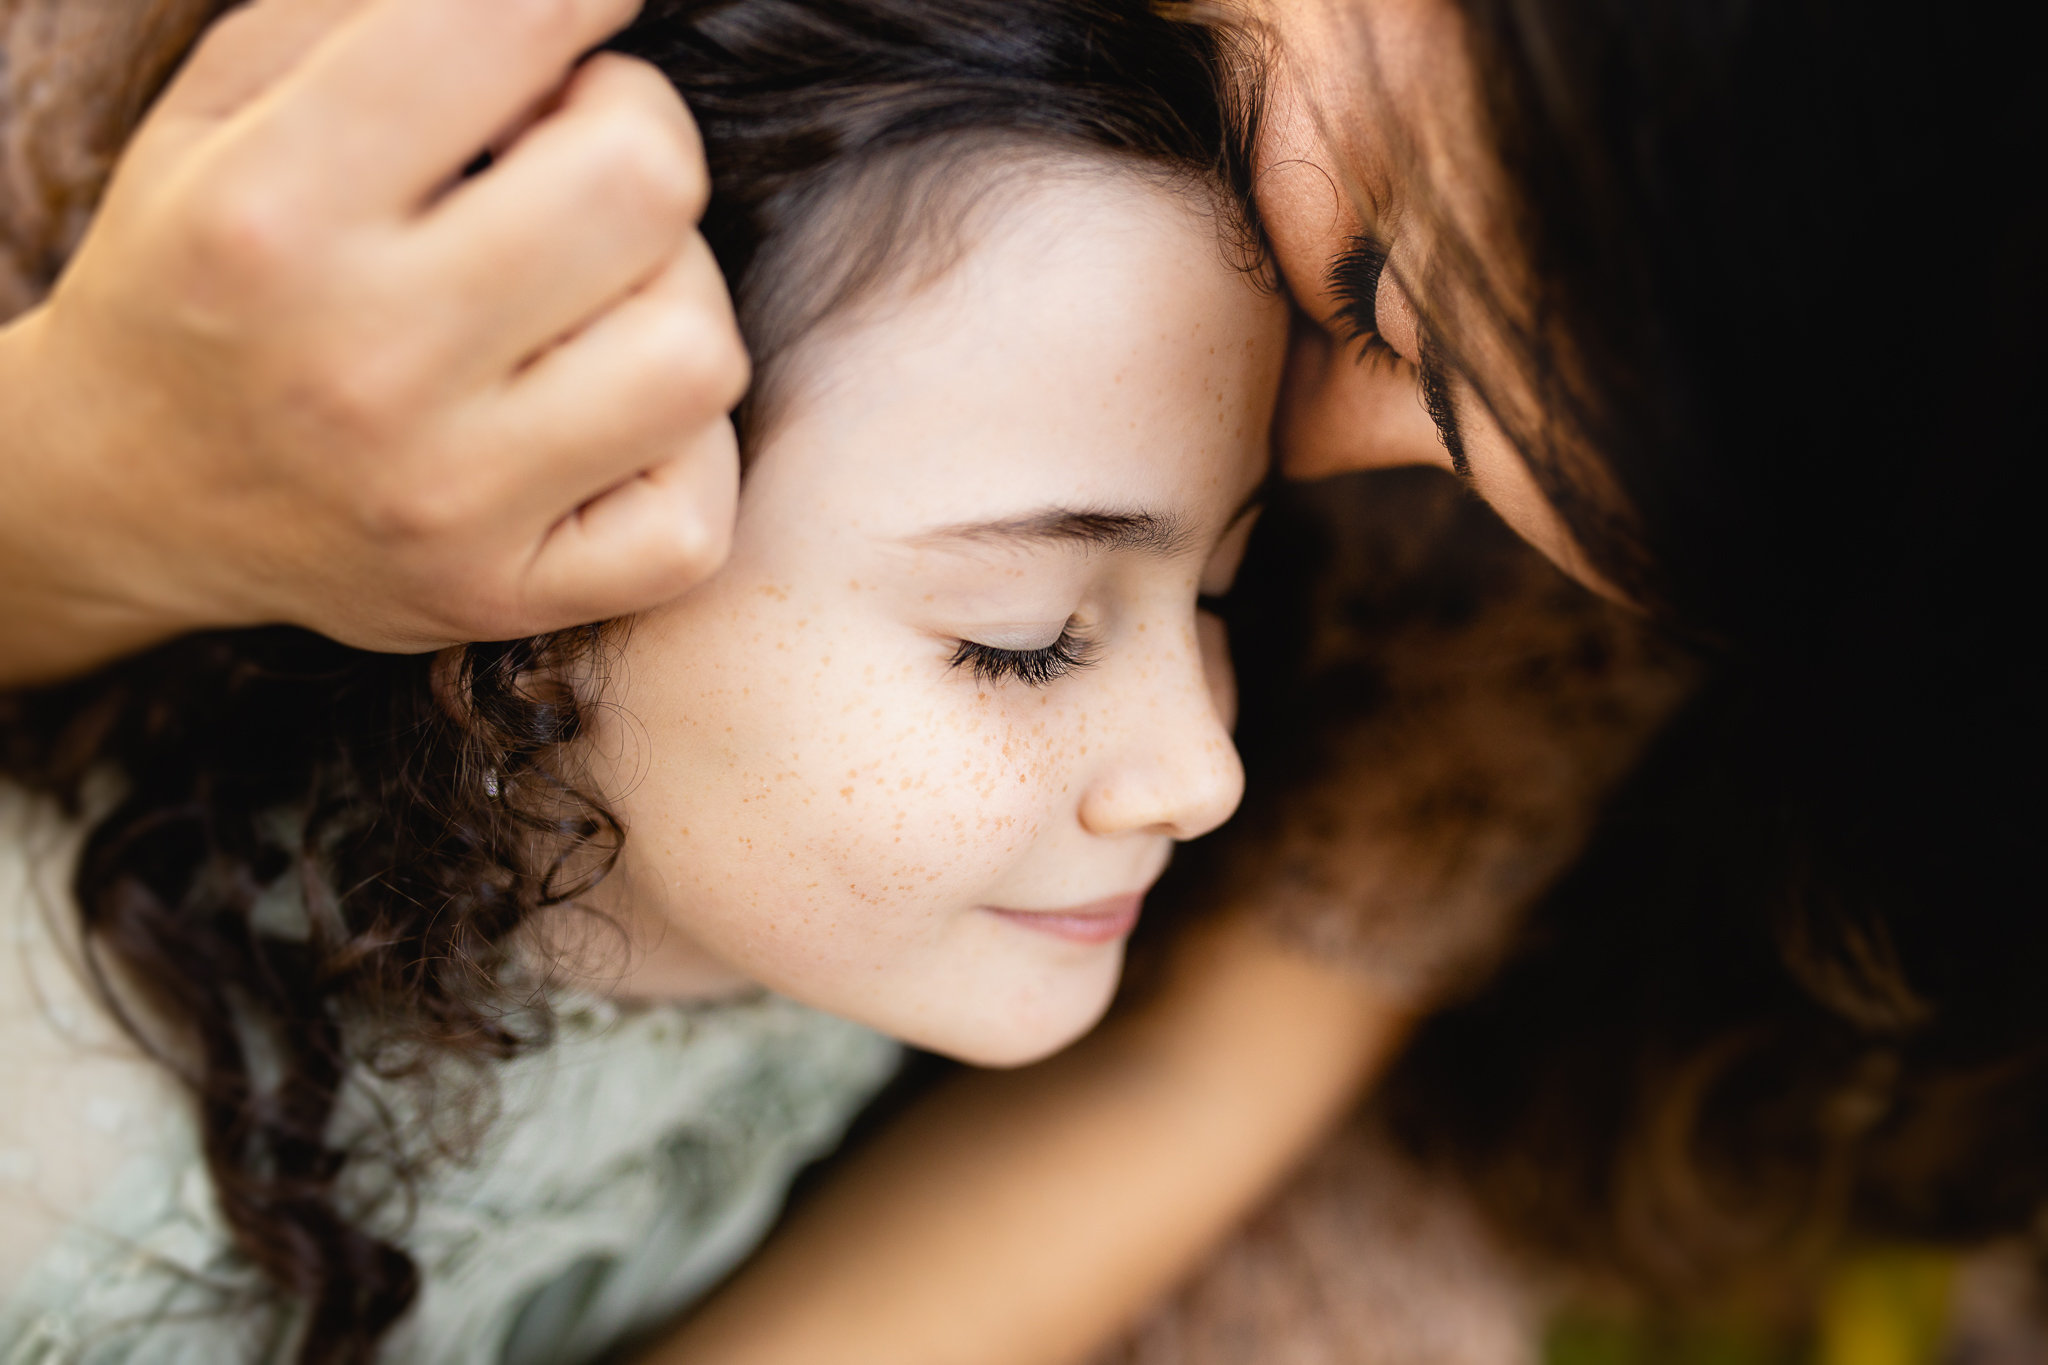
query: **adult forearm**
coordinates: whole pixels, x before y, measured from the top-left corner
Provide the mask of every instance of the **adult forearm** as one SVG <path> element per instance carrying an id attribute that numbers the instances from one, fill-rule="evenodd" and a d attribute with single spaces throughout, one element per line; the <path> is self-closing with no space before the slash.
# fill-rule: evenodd
<path id="1" fill-rule="evenodd" d="M 186 617 L 148 595 L 159 585 L 147 579 L 132 582 L 126 594 L 115 589 L 122 581 L 118 544 L 109 544 L 105 525 L 93 515 L 85 489 L 75 488 L 66 468 L 62 433 L 50 430 L 35 390 L 39 380 L 28 329 L 19 322 L 0 328 L 0 688 L 44 682 L 79 673 L 204 622 Z"/>
<path id="2" fill-rule="evenodd" d="M 1409 1013 L 1360 975 L 1307 957 L 1241 916 L 1194 935 L 1179 949 L 1162 993 L 1058 1057 L 1022 1071 L 972 1073 L 938 1090 L 840 1170 L 750 1264 L 645 1364 L 765 1365 L 826 1360 L 845 1365 L 1056 1365 L 1084 1358 L 1168 1288 L 1268 1193 L 1350 1104 L 1405 1033 Z"/>
<path id="3" fill-rule="evenodd" d="M 129 612 L 117 604 L 78 596 L 40 574 L 40 566 L 12 554 L 0 559 L 0 629 L 6 637 L 0 645 L 0 689 L 35 685 L 81 674 L 121 656 L 143 650 L 175 633 L 139 613 Z"/>

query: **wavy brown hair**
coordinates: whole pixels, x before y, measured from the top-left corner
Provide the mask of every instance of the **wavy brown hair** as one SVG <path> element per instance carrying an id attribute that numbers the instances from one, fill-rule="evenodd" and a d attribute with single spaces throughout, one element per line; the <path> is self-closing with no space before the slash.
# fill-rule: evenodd
<path id="1" fill-rule="evenodd" d="M 193 635 L 74 683 L 0 698 L 0 763 L 9 777 L 87 814 L 87 782 L 110 769 L 120 777 L 118 800 L 92 818 L 73 884 L 92 970 L 129 1030 L 190 1085 L 218 1203 L 239 1249 L 306 1312 L 302 1362 L 363 1361 L 419 1289 L 412 1260 L 337 1202 L 337 1176 L 351 1155 L 328 1141 L 339 1085 L 354 1065 L 425 1083 L 438 1060 L 499 1058 L 546 1041 L 547 1021 L 517 967 L 542 910 L 572 904 L 608 872 L 626 834 L 576 760 L 616 627 L 592 626 L 519 641 L 471 645 L 436 659 L 368 654 L 289 628 Z M 656 61 L 694 106 L 714 172 L 706 231 L 732 284 L 760 375 L 823 314 L 956 241 L 979 183 L 1016 150 L 1105 158 L 1204 187 L 1225 225 L 1248 226 L 1248 162 L 1225 107 L 1237 97 L 1220 32 L 1171 18 L 1142 0 L 677 0 L 655 4 L 613 45 Z M 8 5 L 4 109 L 11 181 L 26 197 L 7 238 L 22 299 L 49 286 L 125 135 L 217 3 L 131 3 L 122 23 L 79 27 L 54 3 Z M 280 927 L 256 907 L 279 886 L 304 899 L 303 923 Z M 261 1081 L 250 1049 L 260 1035 L 276 1078 Z"/>
<path id="2" fill-rule="evenodd" d="M 1531 1242 L 1675 1294 L 1813 1256 L 1842 1233 L 1959 1241 L 2039 1232 L 2048 1194 L 2048 921 L 2040 886 L 2040 691 L 2027 639 L 2039 617 L 2039 501 L 2016 494 L 2039 461 L 2048 190 L 2025 167 L 2048 135 L 2048 107 L 2016 15 L 2000 5 L 1806 0 L 1456 0 L 1506 190 L 1499 205 L 1530 282 L 1516 375 L 1478 373 L 1476 386 L 1544 395 L 1532 421 L 1506 423 L 1553 502 L 1608 578 L 1689 630 L 1709 663 L 1704 684 L 1620 794 L 1590 849 L 1532 917 L 1516 955 L 1487 991 L 1428 1023 L 1392 1083 L 1392 1100 L 1416 1143 L 1454 1163 Z"/>

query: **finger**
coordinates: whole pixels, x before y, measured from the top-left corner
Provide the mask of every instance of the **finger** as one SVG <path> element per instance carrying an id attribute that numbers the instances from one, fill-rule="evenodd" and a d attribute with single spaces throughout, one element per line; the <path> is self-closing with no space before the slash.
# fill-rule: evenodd
<path id="1" fill-rule="evenodd" d="M 542 545 L 528 572 L 528 599 L 537 615 L 576 622 L 607 619 L 646 609 L 677 597 L 716 571 L 729 552 L 737 504 L 740 464 L 731 422 L 720 422 L 688 451 L 636 477 L 581 508 L 554 528 Z"/>
<path id="2" fill-rule="evenodd" d="M 535 125 L 488 172 L 465 183 L 434 210 L 418 239 L 418 267 L 425 277 L 446 282 L 466 339 L 461 350 L 484 372 L 500 375 L 588 323 L 659 272 L 686 238 L 708 195 L 708 179 L 694 125 L 674 90 L 652 67 L 605 53 L 580 68 L 559 108 Z"/>
<path id="3" fill-rule="evenodd" d="M 370 211 L 411 210 L 441 190 L 487 144 L 565 79 L 580 56 L 631 19 L 638 0 L 371 0 L 359 16 L 307 56 L 273 93 L 270 116 L 251 134 L 247 154 L 272 167 L 305 166 L 336 201 Z"/>
<path id="4" fill-rule="evenodd" d="M 701 237 L 694 235 L 658 277 L 579 335 L 542 357 L 493 397 L 473 446 L 490 452 L 489 466 L 476 470 L 476 477 L 509 480 L 507 503 L 514 516 L 547 524 L 639 471 L 663 462 L 704 429 L 722 421 L 743 395 L 749 374 L 745 350 L 718 269 Z"/>
<path id="5" fill-rule="evenodd" d="M 227 15 L 209 28 L 157 103 L 155 116 L 178 118 L 223 118 L 235 112 L 294 69 L 309 51 L 364 7 L 366 0 L 258 0 Z"/>

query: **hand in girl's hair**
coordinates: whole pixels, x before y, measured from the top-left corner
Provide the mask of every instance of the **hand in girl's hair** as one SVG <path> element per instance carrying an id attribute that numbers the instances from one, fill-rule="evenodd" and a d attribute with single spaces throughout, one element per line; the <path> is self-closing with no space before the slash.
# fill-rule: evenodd
<path id="1" fill-rule="evenodd" d="M 0 515 L 0 615 L 10 623 L 0 682 L 63 674 L 184 629 L 281 621 L 303 624 L 366 647 L 403 650 L 527 633 L 630 611 L 672 597 L 719 564 L 728 541 L 738 472 L 729 415 L 748 368 L 719 271 L 694 226 L 709 190 L 696 126 L 666 81 L 642 63 L 613 54 L 577 59 L 633 15 L 632 0 L 268 0 L 230 15 L 208 35 L 129 145 L 87 239 L 48 300 L 0 333 L 0 422 L 7 433 Z"/>

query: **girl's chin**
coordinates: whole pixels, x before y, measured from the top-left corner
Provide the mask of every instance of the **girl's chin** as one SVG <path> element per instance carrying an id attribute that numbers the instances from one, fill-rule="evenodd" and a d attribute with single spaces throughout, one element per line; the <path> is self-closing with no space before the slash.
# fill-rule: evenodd
<path id="1" fill-rule="evenodd" d="M 1061 981 L 1056 999 L 1043 994 L 1028 1016 L 1006 1018 L 977 1011 L 951 1028 L 943 1026 L 934 1011 L 919 1021 L 930 1026 L 897 1033 L 903 1041 L 964 1063 L 985 1068 L 1010 1068 L 1032 1064 L 1057 1053 L 1086 1035 L 1106 1014 L 1121 973 L 1121 943 L 1106 947 L 1107 969 L 1083 989 L 1078 981 Z M 1079 967 L 1067 969 L 1076 976 L 1084 975 Z"/>

